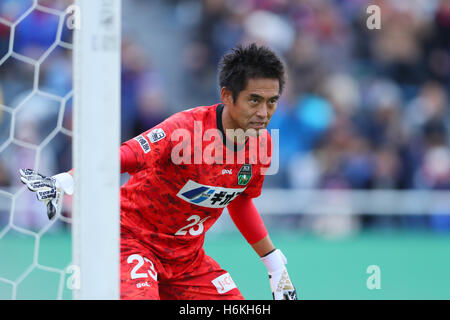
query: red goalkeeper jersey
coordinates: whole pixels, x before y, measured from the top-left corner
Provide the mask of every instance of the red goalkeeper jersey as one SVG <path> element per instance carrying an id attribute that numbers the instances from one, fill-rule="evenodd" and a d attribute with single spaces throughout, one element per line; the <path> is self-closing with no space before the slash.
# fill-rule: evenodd
<path id="1" fill-rule="evenodd" d="M 270 164 L 271 154 L 271 138 L 267 131 L 258 138 L 248 137 L 245 145 L 237 146 L 226 142 L 225 134 L 222 125 L 222 113 L 224 106 L 220 104 L 209 106 L 203 106 L 176 113 L 158 125 L 123 144 L 130 148 L 136 159 L 134 167 L 128 171 L 131 175 L 129 180 L 121 189 L 121 220 L 122 232 L 131 233 L 163 260 L 173 260 L 182 261 L 194 258 L 203 246 L 205 233 L 219 217 L 226 206 L 238 196 L 255 197 L 260 195 L 265 173 Z"/>

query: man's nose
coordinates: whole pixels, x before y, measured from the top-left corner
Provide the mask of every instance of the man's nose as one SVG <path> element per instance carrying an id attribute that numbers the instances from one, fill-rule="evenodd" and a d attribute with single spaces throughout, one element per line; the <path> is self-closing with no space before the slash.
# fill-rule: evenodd
<path id="1" fill-rule="evenodd" d="M 268 115 L 267 107 L 265 103 L 262 103 L 258 109 L 256 115 L 260 118 L 266 120 Z"/>

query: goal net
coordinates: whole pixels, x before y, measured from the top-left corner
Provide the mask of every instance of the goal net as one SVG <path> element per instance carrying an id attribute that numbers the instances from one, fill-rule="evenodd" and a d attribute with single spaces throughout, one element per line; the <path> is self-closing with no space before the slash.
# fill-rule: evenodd
<path id="1" fill-rule="evenodd" d="M 0 299 L 118 299 L 119 229 L 119 167 L 118 152 L 120 135 L 120 1 L 6 0 L 0 2 L 0 252 L 1 256 L 0 271 Z M 61 210 L 51 222 L 47 218 L 44 205 L 20 181 L 18 172 L 19 168 L 32 168 L 45 175 L 49 176 L 75 168 L 76 193 L 73 197 L 65 196 Z M 72 231 L 72 238 L 64 236 Z"/>

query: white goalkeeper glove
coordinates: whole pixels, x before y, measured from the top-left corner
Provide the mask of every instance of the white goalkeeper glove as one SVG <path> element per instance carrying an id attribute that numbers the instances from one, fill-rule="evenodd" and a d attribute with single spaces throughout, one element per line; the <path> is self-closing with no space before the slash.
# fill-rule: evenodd
<path id="1" fill-rule="evenodd" d="M 289 277 L 285 264 L 287 264 L 287 259 L 279 249 L 277 249 L 263 257 L 261 257 L 261 260 L 268 269 L 271 291 L 272 289 L 273 300 L 297 300 L 296 290 Z"/>
<path id="2" fill-rule="evenodd" d="M 52 219 L 59 210 L 62 202 L 62 197 L 64 193 L 71 194 L 73 193 L 73 189 L 74 181 L 72 176 L 68 173 L 63 173 L 50 177 L 46 177 L 31 169 L 20 169 L 21 181 L 27 186 L 29 190 L 36 193 L 38 200 L 45 202 L 46 205 L 48 218 Z"/>

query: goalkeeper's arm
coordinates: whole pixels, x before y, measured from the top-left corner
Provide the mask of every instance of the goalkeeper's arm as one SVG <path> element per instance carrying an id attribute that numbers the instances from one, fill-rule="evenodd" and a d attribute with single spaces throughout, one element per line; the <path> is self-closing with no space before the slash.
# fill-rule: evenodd
<path id="1" fill-rule="evenodd" d="M 29 190 L 36 193 L 38 200 L 45 202 L 46 205 L 48 218 L 51 219 L 56 215 L 62 202 L 62 198 L 64 194 L 73 194 L 74 186 L 73 169 L 68 172 L 61 173 L 50 177 L 45 176 L 31 169 L 20 169 L 20 180 L 27 186 Z M 126 144 L 120 147 L 120 153 L 121 173 L 128 172 L 135 172 L 137 169 L 137 162 L 136 157 L 132 151 Z"/>
<path id="2" fill-rule="evenodd" d="M 244 237 L 260 257 L 262 261 L 267 268 L 269 276 L 270 284 L 274 300 L 297 300 L 296 290 L 290 279 L 286 268 L 287 260 L 281 251 L 274 247 L 262 220 L 256 208 L 253 203 L 252 199 L 244 196 L 239 196 L 229 204 L 227 208 L 233 221 Z"/>

